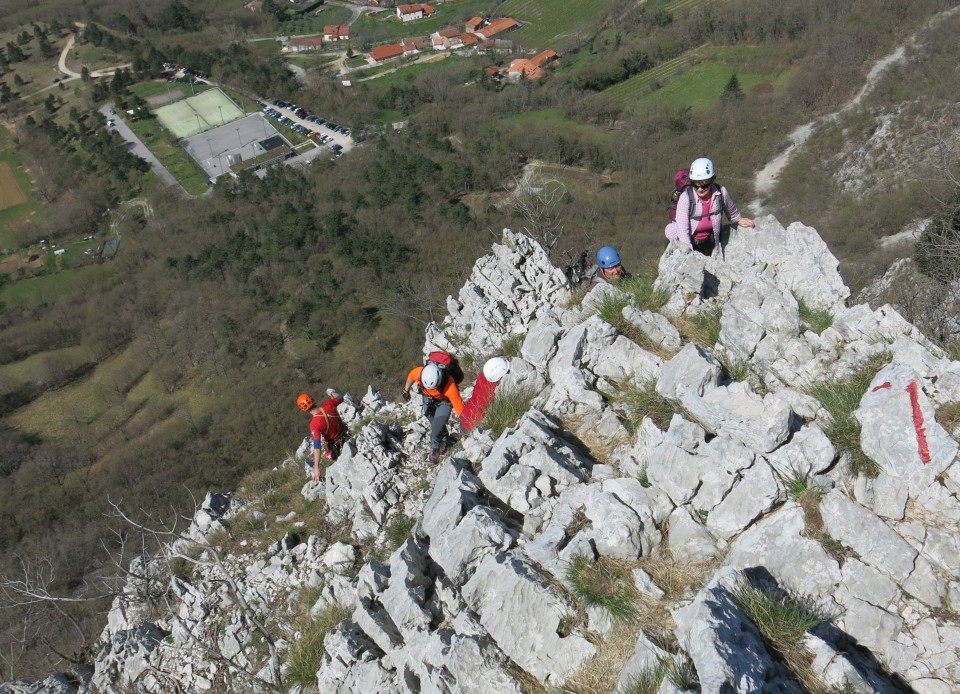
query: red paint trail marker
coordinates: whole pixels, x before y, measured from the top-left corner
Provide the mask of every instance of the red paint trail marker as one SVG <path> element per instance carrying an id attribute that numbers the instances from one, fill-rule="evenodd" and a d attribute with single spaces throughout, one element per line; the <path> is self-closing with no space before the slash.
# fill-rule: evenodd
<path id="1" fill-rule="evenodd" d="M 873 388 L 871 392 L 875 392 L 881 389 L 891 389 L 892 387 L 891 383 L 890 382 L 886 382 Z"/>
<path id="2" fill-rule="evenodd" d="M 916 381 L 911 381 L 906 388 L 910 396 L 911 400 L 913 419 L 918 445 L 918 453 L 923 464 L 928 464 L 931 459 L 925 433 L 923 416 L 920 406 L 918 396 L 918 387 Z"/>

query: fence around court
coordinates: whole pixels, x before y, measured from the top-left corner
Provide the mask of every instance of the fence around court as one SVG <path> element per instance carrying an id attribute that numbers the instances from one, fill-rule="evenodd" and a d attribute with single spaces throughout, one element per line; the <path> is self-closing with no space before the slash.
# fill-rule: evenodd
<path id="1" fill-rule="evenodd" d="M 179 139 L 183 139 L 241 118 L 244 114 L 242 109 L 219 89 L 211 89 L 202 93 L 160 108 L 154 111 L 159 123 Z"/>

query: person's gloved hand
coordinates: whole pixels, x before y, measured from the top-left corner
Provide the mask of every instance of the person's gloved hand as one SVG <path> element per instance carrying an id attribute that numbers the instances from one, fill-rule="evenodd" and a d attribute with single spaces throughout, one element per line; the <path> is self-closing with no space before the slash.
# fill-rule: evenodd
<path id="1" fill-rule="evenodd" d="M 411 399 L 411 395 L 409 391 L 402 391 L 401 394 L 401 402 L 408 401 Z"/>

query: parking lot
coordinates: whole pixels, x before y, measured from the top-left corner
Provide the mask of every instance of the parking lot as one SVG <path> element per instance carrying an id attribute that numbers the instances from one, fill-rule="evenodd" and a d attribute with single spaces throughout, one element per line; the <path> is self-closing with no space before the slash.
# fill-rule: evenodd
<path id="1" fill-rule="evenodd" d="M 277 121 L 329 148 L 331 153 L 331 158 L 337 158 L 343 153 L 350 151 L 354 143 L 349 129 L 309 113 L 295 104 L 290 104 L 279 99 L 275 99 L 272 104 L 261 102 L 266 117 Z"/>

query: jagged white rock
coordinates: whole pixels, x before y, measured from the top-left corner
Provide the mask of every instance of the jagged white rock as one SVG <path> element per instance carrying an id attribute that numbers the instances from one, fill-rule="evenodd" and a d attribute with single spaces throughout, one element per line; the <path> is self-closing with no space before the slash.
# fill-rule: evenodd
<path id="1" fill-rule="evenodd" d="M 670 296 L 661 312 L 624 308 L 623 319 L 663 348 L 652 355 L 594 314 L 597 301 L 620 290 L 604 284 L 592 289 L 582 307 L 570 307 L 563 276 L 536 242 L 511 231 L 478 263 L 443 321 L 428 328 L 424 351 L 439 347 L 481 358 L 500 351 L 506 338 L 521 338 L 519 356 L 501 388 L 529 387 L 536 405 L 495 440 L 481 425 L 434 468 L 423 461 L 426 431 L 415 404 L 389 404 L 372 388 L 363 398 L 365 422 L 353 404 L 343 412 L 360 429 L 321 484 L 305 483 L 303 497 L 326 506 L 330 521 L 349 524 L 354 545 L 309 536 L 291 520 L 258 519 L 277 531 L 267 555 L 230 556 L 224 568 L 201 567 L 191 580 L 170 579 L 173 613 L 150 619 L 132 583 L 111 611 L 88 691 L 162 691 L 172 677 L 183 690 L 198 691 L 234 680 L 255 691 L 258 684 L 239 669 L 267 678 L 266 661 L 249 646 L 254 633 L 237 604 L 239 598 L 274 616 L 280 650 L 290 647 L 288 606 L 315 586 L 314 617 L 339 609 L 351 615 L 327 634 L 315 681 L 318 692 L 520 692 L 519 669 L 550 687 L 571 678 L 597 651 L 591 639 L 610 633 L 615 622 L 600 607 L 579 605 L 569 570 L 576 559 L 626 562 L 625 581 L 671 610 L 680 647 L 696 666 L 703 692 L 799 691 L 789 672 L 768 651 L 736 600 L 737 585 L 764 585 L 816 604 L 829 621 L 805 638 L 812 669 L 826 687 L 850 685 L 859 692 L 913 691 L 934 694 L 960 689 L 960 628 L 947 617 L 960 599 L 960 468 L 957 442 L 936 421 L 937 408 L 960 401 L 960 368 L 890 307 L 851 306 L 834 257 L 811 228 L 761 216 L 755 230 L 737 229 L 718 255 L 708 258 L 671 244 L 661 258 L 656 285 Z M 891 362 L 875 376 L 857 410 L 862 449 L 883 471 L 874 479 L 852 478 L 825 431 L 830 415 L 806 392 L 812 383 L 843 378 L 879 356 Z M 634 430 L 621 417 L 620 393 L 649 383 L 680 406 L 665 432 L 645 417 Z M 703 571 L 702 587 L 673 602 L 642 563 L 652 555 L 665 562 L 671 557 Z M 237 500 L 210 497 L 181 541 L 184 545 L 230 526 Z M 684 344 L 671 318 L 718 312 L 721 325 L 717 345 Z M 639 633 L 635 652 L 618 674 L 619 688 L 669 654 Z M 401 514 L 417 521 L 411 536 L 395 548 L 387 546 L 386 527 Z M 800 319 L 800 304 L 829 313 L 833 324 L 818 334 Z M 356 569 L 355 544 L 380 547 L 380 558 Z M 234 659 L 232 665 L 202 659 L 200 643 Z M 741 361 L 749 370 L 747 382 L 731 381 L 727 369 Z M 236 578 L 239 595 L 224 587 L 224 569 Z M 300 470 L 309 449 L 302 448 L 288 463 Z M 818 490 L 796 501 L 798 483 Z"/>

